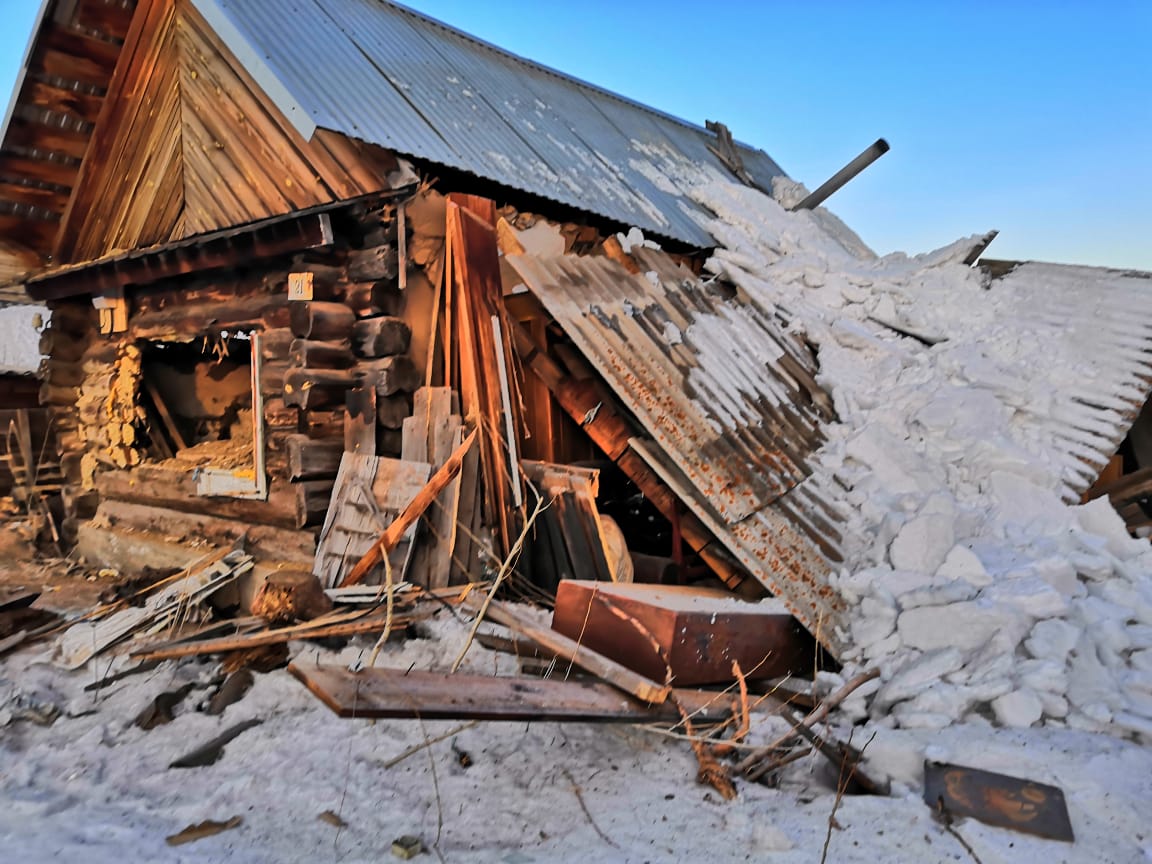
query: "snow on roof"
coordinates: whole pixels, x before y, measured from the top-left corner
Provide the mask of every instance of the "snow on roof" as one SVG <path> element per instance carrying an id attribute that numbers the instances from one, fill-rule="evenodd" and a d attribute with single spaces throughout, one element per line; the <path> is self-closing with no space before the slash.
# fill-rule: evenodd
<path id="1" fill-rule="evenodd" d="M 839 629 L 845 675 L 878 664 L 883 677 L 851 697 L 848 712 L 889 716 L 904 727 L 942 727 L 961 719 L 993 717 L 1004 726 L 1047 724 L 1152 736 L 1152 546 L 1132 538 L 1105 498 L 1080 506 L 1075 502 L 1116 448 L 1148 394 L 1152 340 L 1152 299 L 1147 274 L 1057 265 L 1025 264 L 998 281 L 962 263 L 976 238 L 921 256 L 860 257 L 807 213 L 792 213 L 748 187 L 721 183 L 699 186 L 689 193 L 716 217 L 707 224 L 721 246 L 706 266 L 817 347 L 820 383 L 833 399 L 839 420 L 823 430 L 828 439 L 812 457 L 813 475 L 780 499 L 786 502 L 812 486 L 839 491 L 846 566 L 821 578 L 844 602 L 846 613 L 825 623 Z"/>

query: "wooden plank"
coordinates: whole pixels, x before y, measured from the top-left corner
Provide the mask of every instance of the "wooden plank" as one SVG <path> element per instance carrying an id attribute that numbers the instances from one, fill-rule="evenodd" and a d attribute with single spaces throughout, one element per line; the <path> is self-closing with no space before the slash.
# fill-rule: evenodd
<path id="1" fill-rule="evenodd" d="M 558 656 L 645 702 L 659 704 L 665 702 L 671 691 L 670 687 L 643 676 L 559 633 L 537 624 L 509 606 L 498 601 L 492 601 L 486 611 L 486 618 L 503 625 L 531 639 Z M 482 601 L 470 595 L 464 602 L 474 611 L 478 611 Z"/>
<path id="2" fill-rule="evenodd" d="M 498 345 L 491 318 L 502 313 L 502 290 L 496 241 L 494 204 L 486 199 L 453 193 L 448 199 L 446 213 L 447 240 L 452 264 L 452 275 L 456 296 L 453 326 L 458 344 L 456 355 L 460 368 L 460 391 L 466 420 L 480 424 L 484 431 L 480 449 L 480 459 L 485 521 L 495 528 L 498 554 L 506 554 L 518 521 L 515 503 L 523 499 L 517 466 L 508 462 L 509 444 L 506 429 L 518 430 L 521 425 L 517 416 L 505 422 L 499 370 L 507 366 L 507 348 L 502 339 Z"/>
<path id="3" fill-rule="evenodd" d="M 5 154 L 0 156 L 0 175 L 4 176 L 25 178 L 53 184 L 68 189 L 75 183 L 79 169 L 79 162 L 61 162 L 27 156 Z"/>
<path id="4" fill-rule="evenodd" d="M 176 450 L 187 449 L 188 445 L 181 434 L 167 406 L 153 382 L 144 377 L 143 385 Z"/>
<path id="5" fill-rule="evenodd" d="M 132 470 L 114 470 L 97 473 L 96 485 L 101 497 L 115 500 L 149 504 L 183 512 L 200 513 L 264 525 L 289 528 L 296 528 L 296 502 L 295 493 L 290 484 L 272 482 L 266 502 L 231 498 L 211 498 L 198 495 L 196 482 L 191 472 L 152 465 L 141 465 Z"/>
<path id="6" fill-rule="evenodd" d="M 33 79 L 25 79 L 24 88 L 21 92 L 21 100 L 41 108 L 60 114 L 64 114 L 88 123 L 95 123 L 100 113 L 100 108 L 104 106 L 104 97 L 93 96 L 89 93 L 83 93 Z"/>
<path id="7" fill-rule="evenodd" d="M 681 716 L 674 704 L 652 705 L 630 698 L 612 687 L 597 682 L 549 680 L 520 677 L 499 677 L 379 668 L 368 668 L 355 673 L 344 667 L 291 664 L 288 671 L 339 716 L 365 718 L 479 719 L 490 720 L 647 723 L 680 721 Z M 731 715 L 730 699 L 721 694 L 679 689 L 674 692 L 675 702 L 701 722 L 718 722 Z"/>
<path id="8" fill-rule="evenodd" d="M 431 478 L 427 484 L 390 525 L 341 582 L 340 587 L 357 584 L 388 554 L 461 470 L 462 460 L 476 438 L 478 432 L 474 429 Z"/>
<path id="9" fill-rule="evenodd" d="M 111 95 L 105 101 L 87 147 L 55 245 L 54 258 L 63 262 L 92 259 L 115 249 L 133 248 L 173 240 L 183 207 L 182 139 L 180 134 L 179 55 L 175 43 L 175 4 L 148 2 L 134 18 L 123 48 L 109 45 L 120 59 L 110 79 L 105 72 L 102 80 Z"/>

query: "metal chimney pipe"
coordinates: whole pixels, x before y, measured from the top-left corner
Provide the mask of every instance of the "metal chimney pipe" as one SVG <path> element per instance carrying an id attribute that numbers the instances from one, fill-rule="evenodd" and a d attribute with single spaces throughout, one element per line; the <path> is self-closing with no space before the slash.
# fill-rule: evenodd
<path id="1" fill-rule="evenodd" d="M 827 199 L 890 149 L 889 145 L 884 138 L 880 138 L 845 166 L 817 189 L 800 202 L 790 209 L 794 211 L 812 209 L 820 205 Z"/>

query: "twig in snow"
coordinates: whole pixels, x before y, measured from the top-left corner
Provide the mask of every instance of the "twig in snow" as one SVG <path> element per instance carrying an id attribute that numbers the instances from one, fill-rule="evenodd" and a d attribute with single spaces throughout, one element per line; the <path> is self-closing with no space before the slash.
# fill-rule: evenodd
<path id="1" fill-rule="evenodd" d="M 389 769 L 429 746 L 456 735 L 477 725 L 479 721 L 474 720 L 456 727 L 450 731 L 412 746 L 381 765 L 385 769 Z"/>
<path id="2" fill-rule="evenodd" d="M 803 725 L 810 727 L 823 721 L 836 706 L 862 685 L 879 676 L 879 669 L 873 669 L 858 676 L 847 682 L 841 688 L 824 699 L 819 706 L 810 713 L 801 721 Z M 794 737 L 798 732 L 798 727 L 794 727 L 790 732 L 780 737 L 757 752 L 753 753 L 736 765 L 737 769 L 753 779 L 758 765 L 768 757 L 779 747 Z"/>
<path id="3" fill-rule="evenodd" d="M 580 786 L 576 783 L 572 775 L 567 768 L 563 767 L 561 769 L 569 781 L 575 796 L 581 809 L 590 825 L 601 839 L 607 844 L 617 849 L 621 848 L 602 831 L 593 818 L 584 800 Z"/>
<path id="4" fill-rule="evenodd" d="M 937 815 L 939 820 L 946 831 L 956 839 L 970 856 L 976 864 L 982 864 L 981 860 L 969 843 L 964 839 L 954 827 L 953 819 L 951 814 L 944 805 L 942 797 L 937 803 Z"/>
<path id="5" fill-rule="evenodd" d="M 841 764 L 837 787 L 837 791 L 832 810 L 828 818 L 828 826 L 821 857 L 820 864 L 826 864 L 833 828 L 837 826 L 835 820 L 835 814 L 847 789 L 851 783 L 861 759 L 857 758 L 853 760 L 849 768 L 846 758 Z M 874 733 L 859 751 L 861 756 L 867 747 L 875 737 L 876 733 Z M 851 734 L 850 732 L 847 746 L 851 748 Z M 844 773 L 847 766 L 847 774 Z"/>

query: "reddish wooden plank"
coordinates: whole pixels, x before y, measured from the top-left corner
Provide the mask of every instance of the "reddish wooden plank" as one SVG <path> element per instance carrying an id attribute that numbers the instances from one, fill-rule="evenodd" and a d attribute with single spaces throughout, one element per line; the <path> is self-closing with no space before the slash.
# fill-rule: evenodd
<path id="1" fill-rule="evenodd" d="M 754 678 L 770 678 L 811 669 L 816 644 L 780 602 L 747 603 L 721 590 L 690 587 L 565 580 L 559 584 L 552 627 L 558 632 L 654 680 L 664 681 L 670 666 L 675 684 L 689 686 L 733 680 L 732 662 L 738 662 L 743 673 Z"/>

